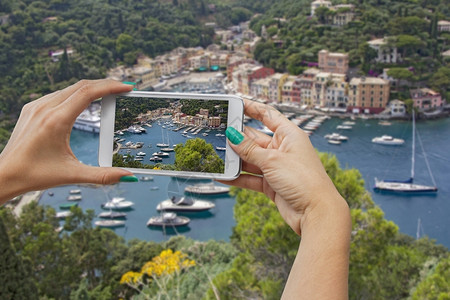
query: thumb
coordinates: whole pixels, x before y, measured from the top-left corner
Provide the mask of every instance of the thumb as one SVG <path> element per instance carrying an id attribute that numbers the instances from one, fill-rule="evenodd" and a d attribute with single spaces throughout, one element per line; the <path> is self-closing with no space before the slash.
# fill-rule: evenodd
<path id="1" fill-rule="evenodd" d="M 241 158 L 241 159 L 258 167 L 261 168 L 262 164 L 267 158 L 267 151 L 256 143 L 254 140 L 242 132 L 237 130 L 232 127 L 227 127 L 226 132 L 225 132 L 228 139 L 232 148 Z"/>
<path id="2" fill-rule="evenodd" d="M 116 183 L 120 181 L 123 182 L 137 182 L 138 178 L 129 171 L 123 169 L 111 167 L 97 167 L 82 165 L 81 169 L 77 171 L 79 175 L 77 178 L 78 182 L 108 185 Z"/>

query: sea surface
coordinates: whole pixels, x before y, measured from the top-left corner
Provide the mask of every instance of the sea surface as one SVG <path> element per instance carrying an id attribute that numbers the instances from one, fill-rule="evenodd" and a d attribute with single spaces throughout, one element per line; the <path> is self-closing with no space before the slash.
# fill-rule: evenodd
<path id="1" fill-rule="evenodd" d="M 401 195 L 389 193 L 379 193 L 373 191 L 375 177 L 382 179 L 409 179 L 411 170 L 411 157 L 412 127 L 410 121 L 392 121 L 392 126 L 380 126 L 377 120 L 356 120 L 352 130 L 337 130 L 336 126 L 345 120 L 333 118 L 326 121 L 311 137 L 312 144 L 320 151 L 336 154 L 342 168 L 355 168 L 360 171 L 365 181 L 365 185 L 375 201 L 383 210 L 387 219 L 394 221 L 402 232 L 412 236 L 427 236 L 450 248 L 450 187 L 448 176 L 450 172 L 450 118 L 417 122 L 417 129 L 422 141 L 425 152 L 422 152 L 418 138 L 416 141 L 416 154 L 415 183 L 431 185 L 432 181 L 423 156 L 427 156 L 431 170 L 439 190 L 436 195 Z M 203 240 L 215 239 L 228 241 L 235 223 L 233 212 L 234 198 L 227 195 L 204 198 L 215 203 L 216 207 L 208 212 L 182 214 L 192 219 L 188 227 L 166 230 L 147 228 L 146 223 L 149 218 L 158 214 L 156 210 L 157 204 L 173 195 L 181 196 L 186 185 L 200 182 L 161 176 L 153 176 L 155 180 L 135 183 L 121 183 L 108 187 L 67 186 L 52 188 L 53 196 L 45 192 L 40 200 L 41 204 L 54 206 L 60 212 L 59 205 L 65 203 L 70 189 L 81 188 L 83 199 L 78 205 L 84 209 L 94 209 L 96 213 L 103 211 L 100 205 L 115 196 L 122 196 L 135 203 L 133 210 L 127 212 L 126 227 L 114 229 L 116 233 L 128 240 L 134 238 L 157 241 L 163 241 L 176 234 L 183 234 L 194 239 Z M 71 134 L 71 147 L 79 160 L 90 165 L 97 165 L 98 147 L 98 135 L 75 130 Z M 405 143 L 401 146 L 388 146 L 373 144 L 370 139 L 385 134 L 404 139 Z M 334 132 L 338 132 L 349 137 L 349 141 L 336 145 L 329 144 L 323 135 Z M 177 143 L 180 133 L 169 131 L 169 143 Z M 160 134 L 154 141 L 159 143 L 165 132 L 156 126 L 154 131 L 154 135 Z M 258 127 L 259 123 L 251 122 L 250 126 Z M 146 152 L 150 152 L 156 148 L 149 148 Z M 159 187 L 152 191 L 151 187 Z M 131 137 L 138 139 L 138 135 Z"/>

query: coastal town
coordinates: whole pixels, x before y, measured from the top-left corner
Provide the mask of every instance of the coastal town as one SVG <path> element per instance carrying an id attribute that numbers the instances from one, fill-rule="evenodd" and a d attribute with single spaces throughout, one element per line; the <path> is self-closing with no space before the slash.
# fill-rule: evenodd
<path id="1" fill-rule="evenodd" d="M 362 76 L 359 71 L 349 66 L 349 54 L 333 52 L 323 49 L 317 53 L 317 62 L 304 62 L 308 67 L 300 75 L 292 75 L 288 73 L 279 73 L 253 59 L 253 52 L 259 41 L 271 39 L 275 43 L 284 43 L 275 36 L 270 37 L 264 25 L 259 36 L 249 28 L 249 21 L 225 30 L 218 27 L 213 23 L 205 25 L 215 28 L 216 36 L 222 46 L 213 43 L 205 49 L 200 47 L 190 48 L 179 47 L 169 53 L 153 58 L 141 55 L 137 60 L 137 64 L 131 67 L 121 66 L 111 69 L 108 73 L 108 77 L 136 85 L 137 90 L 173 91 L 175 86 L 183 83 L 191 87 L 180 91 L 208 93 L 215 92 L 233 93 L 248 99 L 299 109 L 317 109 L 325 112 L 329 112 L 376 115 L 381 113 L 385 116 L 402 117 L 406 111 L 403 101 L 390 98 L 391 89 L 396 89 L 400 81 L 389 75 L 389 68 L 385 68 L 379 76 Z M 445 100 L 440 93 L 424 85 L 424 87 L 410 89 L 410 94 L 414 107 L 423 112 L 434 114 L 440 114 L 447 108 Z M 402 55 L 398 49 L 390 44 L 389 37 L 368 40 L 368 46 L 376 53 L 375 62 L 394 64 L 402 62 Z M 326 7 L 337 11 L 332 21 L 335 26 L 342 26 L 352 20 L 354 5 L 343 5 L 331 6 L 331 1 L 319 0 L 311 3 L 311 16 L 320 7 Z M 223 89 L 192 89 L 192 86 L 212 83 L 223 83 Z M 450 32 L 450 21 L 438 21 L 438 32 Z M 450 56 L 448 51 L 441 54 L 443 58 Z M 279 22 L 286 21 L 280 18 Z"/>

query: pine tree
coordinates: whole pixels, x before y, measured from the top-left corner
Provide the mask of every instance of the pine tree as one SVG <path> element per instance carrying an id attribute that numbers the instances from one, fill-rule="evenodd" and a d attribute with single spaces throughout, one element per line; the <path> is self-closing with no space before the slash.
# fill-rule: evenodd
<path id="1" fill-rule="evenodd" d="M 17 300 L 24 299 L 38 299 L 38 295 L 36 287 L 25 270 L 24 266 L 20 257 L 16 256 L 15 250 L 11 244 L 9 237 L 2 219 L 0 217 L 0 278 L 2 278 L 2 282 L 0 285 L 0 299 L 13 299 Z"/>

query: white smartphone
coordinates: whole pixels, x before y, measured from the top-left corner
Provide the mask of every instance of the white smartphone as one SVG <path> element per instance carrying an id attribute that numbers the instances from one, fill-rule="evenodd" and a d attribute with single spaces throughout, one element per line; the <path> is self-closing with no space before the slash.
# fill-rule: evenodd
<path id="1" fill-rule="evenodd" d="M 231 180 L 239 176 L 241 169 L 241 161 L 239 157 L 231 148 L 227 142 L 224 129 L 231 126 L 238 130 L 243 131 L 243 102 L 241 98 L 233 95 L 171 93 L 134 91 L 129 93 L 110 95 L 102 98 L 101 122 L 99 148 L 99 165 L 103 167 L 121 167 L 135 173 L 162 175 L 189 178 L 209 178 L 225 180 Z"/>

